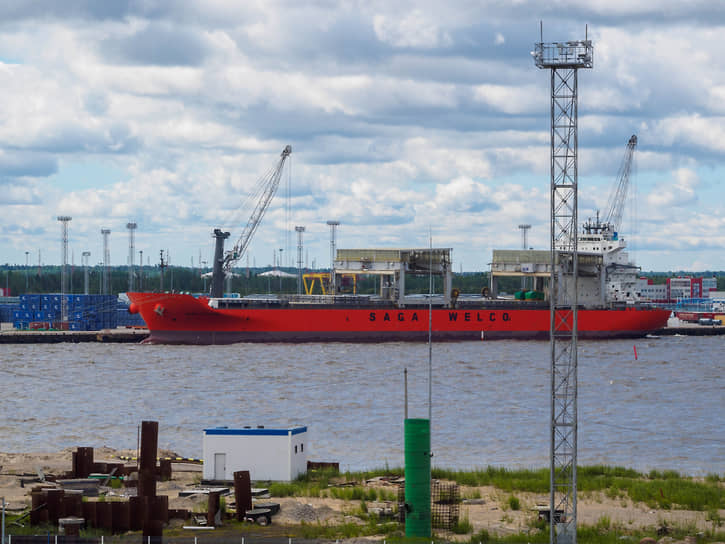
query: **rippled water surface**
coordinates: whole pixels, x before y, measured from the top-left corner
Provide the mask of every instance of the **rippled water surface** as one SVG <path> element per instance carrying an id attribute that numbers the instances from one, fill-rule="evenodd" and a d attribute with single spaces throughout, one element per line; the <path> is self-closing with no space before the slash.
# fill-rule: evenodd
<path id="1" fill-rule="evenodd" d="M 339 461 L 344 470 L 403 465 L 404 367 L 408 369 L 409 417 L 428 417 L 428 346 L 424 344 L 240 344 L 229 346 L 164 346 L 90 343 L 78 344 L 0 346 L 0 451 L 49 451 L 78 446 L 136 448 L 138 423 L 143 420 L 159 420 L 159 445 L 185 456 L 201 456 L 202 429 L 222 425 L 309 426 L 311 460 Z M 690 474 L 725 473 L 725 337 L 666 337 L 623 341 L 579 342 L 579 464 L 608 463 L 641 469 L 673 469 Z M 490 465 L 548 467 L 549 443 L 549 344 L 545 342 L 497 341 L 435 344 L 433 348 L 433 379 L 432 438 L 435 466 L 465 469 Z"/>

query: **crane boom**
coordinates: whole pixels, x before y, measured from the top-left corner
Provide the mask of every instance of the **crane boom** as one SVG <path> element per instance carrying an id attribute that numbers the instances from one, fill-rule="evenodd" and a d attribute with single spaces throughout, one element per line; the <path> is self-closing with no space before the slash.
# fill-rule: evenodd
<path id="1" fill-rule="evenodd" d="M 227 273 L 237 261 L 242 258 L 248 246 L 268 207 L 277 190 L 285 162 L 291 153 L 292 149 L 290 145 L 287 145 L 282 152 L 279 160 L 274 168 L 260 180 L 257 190 L 261 195 L 238 240 L 233 248 L 225 253 L 222 263 L 222 268 Z"/>
<path id="2" fill-rule="evenodd" d="M 632 135 L 627 144 L 624 157 L 617 176 L 618 181 L 615 185 L 608 201 L 607 210 L 607 214 L 604 219 L 604 223 L 609 225 L 612 232 L 618 232 L 620 228 L 622 219 L 626 196 L 627 194 L 634 153 L 637 143 L 637 135 Z"/>

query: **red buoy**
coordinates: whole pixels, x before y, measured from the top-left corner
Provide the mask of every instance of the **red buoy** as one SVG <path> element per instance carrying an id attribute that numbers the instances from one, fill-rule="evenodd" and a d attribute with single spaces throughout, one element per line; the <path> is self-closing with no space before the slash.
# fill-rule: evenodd
<path id="1" fill-rule="evenodd" d="M 137 314 L 139 311 L 138 307 L 136 303 L 131 303 L 128 309 L 129 313 L 133 314 Z"/>

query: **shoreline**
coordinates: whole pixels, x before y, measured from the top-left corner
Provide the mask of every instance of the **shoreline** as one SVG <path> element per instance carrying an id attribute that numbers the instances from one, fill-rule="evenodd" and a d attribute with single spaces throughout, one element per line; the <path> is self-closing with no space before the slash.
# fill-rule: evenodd
<path id="1" fill-rule="evenodd" d="M 0 333 L 0 344 L 43 344 L 66 343 L 85 343 L 89 342 L 106 343 L 140 343 L 150 335 L 148 329 L 138 328 L 119 328 L 115 329 L 105 329 L 97 331 L 59 331 L 3 329 Z M 714 336 L 725 335 L 725 325 L 717 326 L 692 324 L 667 327 L 654 331 L 644 337 L 669 336 Z"/>

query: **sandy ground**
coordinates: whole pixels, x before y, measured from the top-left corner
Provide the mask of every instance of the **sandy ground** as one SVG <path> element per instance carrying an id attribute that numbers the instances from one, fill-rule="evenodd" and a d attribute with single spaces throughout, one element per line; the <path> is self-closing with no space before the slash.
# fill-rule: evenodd
<path id="1" fill-rule="evenodd" d="M 583 525 L 603 523 L 624 528 L 651 529 L 654 533 L 658 527 L 690 527 L 693 533 L 713 529 L 713 522 L 707 520 L 707 512 L 676 510 L 654 510 L 643 504 L 634 504 L 626 499 L 611 499 L 600 493 L 579 493 L 578 508 L 579 523 Z M 461 518 L 468 518 L 475 532 L 485 529 L 491 533 L 502 534 L 525 532 L 534 524 L 538 514 L 535 506 L 548 504 L 549 496 L 526 493 L 515 493 L 521 504 L 520 510 L 511 510 L 508 505 L 510 494 L 492 487 L 461 488 L 461 497 L 476 497 L 461 504 Z M 29 491 L 33 484 L 21 485 L 21 479 L 37 478 L 39 471 L 45 475 L 58 475 L 71 470 L 73 448 L 59 452 L 24 454 L 0 453 L 0 496 L 5 498 L 7 509 L 11 512 L 21 512 L 30 505 Z M 324 498 L 272 498 L 272 502 L 280 502 L 281 510 L 274 518 L 274 524 L 293 525 L 304 521 L 334 524 L 358 520 L 352 514 L 360 508 L 359 502 Z M 179 492 L 193 488 L 201 482 L 201 465 L 174 463 L 172 481 L 157 483 L 157 493 L 169 496 L 169 507 L 203 513 L 206 509 L 207 496 L 179 497 Z M 135 456 L 136 451 L 120 451 L 107 448 L 94 448 L 95 461 L 119 461 L 119 455 Z M 386 486 L 392 490 L 392 484 L 377 481 L 367 485 Z M 112 489 L 109 494 L 123 495 L 124 489 Z M 176 456 L 171 452 L 160 451 L 161 456 Z M 725 510 L 719 510 L 720 517 L 725 519 Z M 233 502 L 233 494 L 226 499 L 229 503 Z M 468 539 L 471 535 L 461 535 L 461 539 Z"/>

